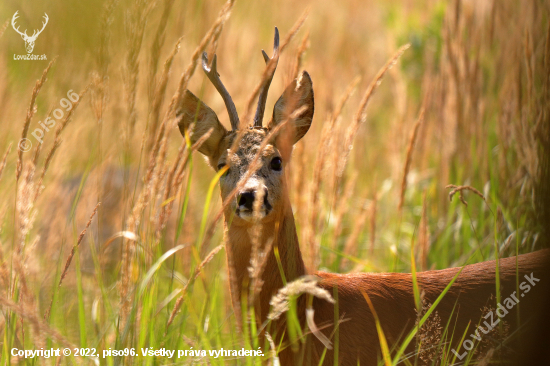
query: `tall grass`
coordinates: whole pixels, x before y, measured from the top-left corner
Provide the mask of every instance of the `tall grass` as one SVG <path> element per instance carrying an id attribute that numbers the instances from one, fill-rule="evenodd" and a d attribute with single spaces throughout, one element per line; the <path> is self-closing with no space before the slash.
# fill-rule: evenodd
<path id="1" fill-rule="evenodd" d="M 188 88 L 215 110 L 223 124 L 228 124 L 224 104 L 197 66 L 202 52 L 216 53 L 221 76 L 242 115 L 250 115 L 267 70 L 259 50 L 271 48 L 274 26 L 278 26 L 284 45 L 268 99 L 268 109 L 301 67 L 308 70 L 313 80 L 316 101 L 314 123 L 308 135 L 295 146 L 288 179 L 304 259 L 310 270 L 357 271 L 414 271 L 462 265 L 470 256 L 479 261 L 542 248 L 548 237 L 550 156 L 550 3 L 546 1 L 404 1 L 325 1 L 323 6 L 280 2 L 108 0 L 97 3 L 46 2 L 37 7 L 0 3 L 0 154 L 0 322 L 1 364 L 94 362 L 92 358 L 67 357 L 23 361 L 10 355 L 11 348 L 90 347 L 102 355 L 104 350 L 147 347 L 186 350 L 264 348 L 264 358 L 233 359 L 192 356 L 172 361 L 185 363 L 250 364 L 273 362 L 281 344 L 258 345 L 254 336 L 264 325 L 251 322 L 241 330 L 241 319 L 254 319 L 254 289 L 250 299 L 232 299 L 244 312 L 233 312 L 229 281 L 222 246 L 221 205 L 214 175 L 196 152 L 202 140 L 193 146 L 179 135 L 173 117 L 183 91 Z M 46 11 L 51 21 L 36 42 L 35 53 L 47 54 L 49 61 L 16 61 L 11 54 L 24 54 L 23 41 L 6 24 L 17 9 L 29 30 Z M 79 99 L 39 144 L 32 134 L 71 90 L 80 91 Z M 101 364 L 163 364 L 169 360 L 151 357 L 111 356 L 98 359 Z M 384 355 L 384 364 L 397 364 L 405 346 Z M 296 326 L 288 330 L 298 342 L 311 335 Z M 17 148 L 20 138 L 28 138 L 34 147 L 26 153 Z M 451 364 L 452 356 L 447 346 L 441 342 L 442 363 Z M 460 199 L 449 201 L 446 186 L 451 183 Z M 487 200 L 469 197 L 468 185 Z M 422 325 L 436 305 L 419 317 Z M 337 348 L 338 336 L 331 340 Z"/>

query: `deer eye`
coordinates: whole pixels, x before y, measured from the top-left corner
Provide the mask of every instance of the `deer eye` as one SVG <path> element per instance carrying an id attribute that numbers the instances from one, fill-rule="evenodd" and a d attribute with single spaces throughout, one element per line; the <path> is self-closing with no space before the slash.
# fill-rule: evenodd
<path id="1" fill-rule="evenodd" d="M 282 161 L 280 157 L 276 157 L 274 158 L 273 158 L 270 164 L 272 170 L 279 171 L 283 170 L 282 169 Z"/>

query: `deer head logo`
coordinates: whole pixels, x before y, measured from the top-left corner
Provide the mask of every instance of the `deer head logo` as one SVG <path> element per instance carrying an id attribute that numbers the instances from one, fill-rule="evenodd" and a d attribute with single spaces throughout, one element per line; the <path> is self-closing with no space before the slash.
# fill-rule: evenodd
<path id="1" fill-rule="evenodd" d="M 32 53 L 34 47 L 35 41 L 40 33 L 42 32 L 47 24 L 49 19 L 46 13 L 45 13 L 44 17 L 45 21 L 43 24 L 42 29 L 38 31 L 34 29 L 32 36 L 28 36 L 26 32 L 28 31 L 26 30 L 23 32 L 19 31 L 19 27 L 16 27 L 16 20 L 18 17 L 18 11 L 16 11 L 16 12 L 12 18 L 12 19 L 11 23 L 14 30 L 21 35 L 21 36 L 25 42 L 25 47 L 28 53 Z"/>

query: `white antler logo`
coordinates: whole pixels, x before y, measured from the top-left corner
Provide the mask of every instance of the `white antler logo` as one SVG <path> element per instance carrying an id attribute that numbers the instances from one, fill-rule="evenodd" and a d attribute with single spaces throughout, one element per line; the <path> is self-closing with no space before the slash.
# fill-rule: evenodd
<path id="1" fill-rule="evenodd" d="M 16 20 L 18 17 L 18 11 L 16 11 L 16 12 L 12 18 L 12 19 L 11 23 L 14 30 L 21 35 L 21 36 L 25 42 L 25 46 L 28 53 L 32 53 L 34 47 L 35 41 L 38 36 L 44 29 L 47 24 L 49 19 L 46 12 L 44 16 L 45 20 L 43 23 L 42 29 L 38 31 L 36 30 L 35 29 L 31 37 L 26 34 L 27 30 L 23 32 L 19 31 L 19 29 L 16 25 Z"/>

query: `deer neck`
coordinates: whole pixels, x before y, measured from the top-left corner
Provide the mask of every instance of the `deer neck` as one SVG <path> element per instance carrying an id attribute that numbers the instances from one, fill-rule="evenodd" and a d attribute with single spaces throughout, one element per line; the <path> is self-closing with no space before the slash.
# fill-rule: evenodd
<path id="1" fill-rule="evenodd" d="M 284 210 L 270 221 L 261 225 L 259 239 L 256 243 L 261 254 L 267 252 L 264 267 L 261 276 L 263 284 L 255 302 L 261 309 L 260 319 L 264 321 L 269 310 L 269 302 L 271 298 L 278 290 L 284 286 L 281 271 L 284 272 L 284 278 L 288 282 L 306 274 L 305 268 L 299 246 L 293 214 L 289 202 L 286 202 Z M 238 304 L 243 298 L 243 290 L 248 298 L 252 292 L 249 287 L 252 283 L 248 269 L 251 265 L 250 261 L 254 242 L 254 232 L 252 227 L 233 224 L 226 219 L 225 225 L 226 229 L 228 264 L 233 305 Z M 279 262 L 274 252 L 278 252 L 280 261 Z"/>

